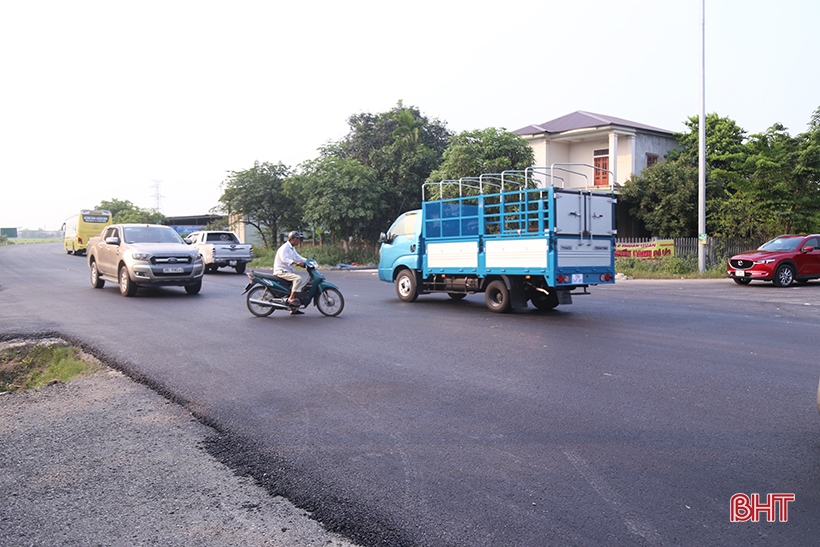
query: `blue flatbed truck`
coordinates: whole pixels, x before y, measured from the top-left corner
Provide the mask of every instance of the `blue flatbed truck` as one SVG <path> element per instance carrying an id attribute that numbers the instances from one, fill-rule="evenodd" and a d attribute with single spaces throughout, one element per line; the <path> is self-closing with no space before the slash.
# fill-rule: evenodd
<path id="1" fill-rule="evenodd" d="M 378 272 L 380 280 L 395 283 L 397 295 L 402 301 L 413 302 L 420 294 L 446 293 L 455 300 L 470 294 L 483 292 L 488 310 L 502 312 L 527 307 L 529 301 L 538 309 L 545 310 L 572 303 L 572 295 L 587 294 L 587 286 L 615 283 L 615 194 L 607 187 L 602 191 L 545 186 L 533 176 L 537 171 L 527 170 L 426 184 L 422 188 L 422 208 L 402 214 L 380 238 L 381 244 Z"/>

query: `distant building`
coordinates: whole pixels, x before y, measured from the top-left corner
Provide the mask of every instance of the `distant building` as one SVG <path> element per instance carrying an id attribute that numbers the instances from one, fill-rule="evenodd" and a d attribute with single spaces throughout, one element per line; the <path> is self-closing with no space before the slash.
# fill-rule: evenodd
<path id="1" fill-rule="evenodd" d="M 222 221 L 227 225 L 227 217 L 220 215 L 196 215 L 194 216 L 188 216 L 166 217 L 165 224 L 171 227 L 180 234 L 187 234 L 204 229 L 213 222 Z"/>
<path id="2" fill-rule="evenodd" d="M 643 169 L 663 159 L 668 152 L 679 147 L 673 132 L 624 119 L 582 111 L 577 111 L 547 122 L 530 125 L 514 131 L 528 142 L 534 153 L 536 166 L 543 168 L 538 170 L 536 178 L 545 184 L 553 184 L 558 187 L 579 188 L 610 187 L 615 193 L 633 175 L 640 175 Z M 616 212 L 618 237 L 646 237 L 650 235 L 642 223 L 631 215 L 627 207 L 619 201 Z"/>
<path id="3" fill-rule="evenodd" d="M 254 226 L 247 224 L 244 217 L 234 216 L 230 218 L 230 229 L 236 233 L 242 242 L 258 246 L 263 246 L 263 241 L 261 236 L 258 231 Z M 272 245 L 277 244 L 274 241 Z"/>
<path id="4" fill-rule="evenodd" d="M 210 225 L 217 223 L 222 226 L 218 229 L 227 229 L 235 232 L 243 243 L 248 243 L 254 245 L 262 245 L 262 240 L 256 228 L 245 223 L 244 219 L 238 216 L 230 217 L 222 215 L 196 215 L 192 216 L 186 216 L 166 217 L 165 224 L 171 227 L 181 235 L 186 235 L 196 231 L 205 230 Z"/>
<path id="5" fill-rule="evenodd" d="M 547 167 L 562 163 L 583 164 L 589 166 L 584 168 L 555 166 L 553 173 L 555 185 L 569 187 L 612 186 L 615 190 L 634 174 L 639 175 L 644 168 L 658 162 L 670 151 L 679 146 L 673 132 L 624 119 L 582 111 L 577 111 L 547 122 L 530 125 L 514 131 L 528 142 L 534 153 L 536 166 Z M 541 176 L 545 183 L 548 177 Z"/>

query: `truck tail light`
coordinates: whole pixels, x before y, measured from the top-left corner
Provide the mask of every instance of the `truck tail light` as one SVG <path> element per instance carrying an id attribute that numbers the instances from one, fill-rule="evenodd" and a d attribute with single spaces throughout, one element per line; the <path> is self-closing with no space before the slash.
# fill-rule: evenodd
<path id="1" fill-rule="evenodd" d="M 611 278 L 612 280 L 611 274 L 607 273 L 605 274 L 601 274 L 600 277 L 600 281 L 605 282 L 611 281 Z"/>

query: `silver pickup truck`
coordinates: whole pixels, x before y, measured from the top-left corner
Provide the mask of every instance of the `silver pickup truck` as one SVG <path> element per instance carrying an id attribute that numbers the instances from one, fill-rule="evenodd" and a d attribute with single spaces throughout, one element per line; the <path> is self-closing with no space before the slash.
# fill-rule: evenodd
<path id="1" fill-rule="evenodd" d="M 197 249 L 202 256 L 207 272 L 214 272 L 221 267 L 233 267 L 239 274 L 244 273 L 247 264 L 253 260 L 253 253 L 252 246 L 248 244 L 242 244 L 237 235 L 230 231 L 197 231 L 187 236 L 186 240 Z"/>
<path id="2" fill-rule="evenodd" d="M 87 246 L 87 259 L 90 270 L 90 278 L 93 288 L 102 288 L 107 280 L 119 284 L 120 293 L 124 296 L 133 296 L 139 286 L 183 286 L 188 294 L 198 294 L 201 288 L 204 265 L 198 251 L 189 247 L 176 231 L 167 226 L 144 224 L 115 224 L 107 227 L 100 235 L 90 239 Z"/>

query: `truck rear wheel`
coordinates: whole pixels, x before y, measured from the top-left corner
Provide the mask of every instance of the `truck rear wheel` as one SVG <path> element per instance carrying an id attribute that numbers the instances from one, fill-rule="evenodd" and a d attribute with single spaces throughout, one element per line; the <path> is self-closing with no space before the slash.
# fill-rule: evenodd
<path id="1" fill-rule="evenodd" d="M 539 310 L 545 311 L 553 309 L 558 306 L 559 303 L 557 294 L 555 289 L 550 289 L 550 293 L 546 294 L 540 291 L 533 291 L 530 301 Z"/>
<path id="2" fill-rule="evenodd" d="M 510 304 L 510 298 L 508 289 L 503 281 L 497 279 L 490 283 L 485 290 L 485 302 L 488 309 L 493 312 L 500 313 L 508 311 Z"/>
<path id="3" fill-rule="evenodd" d="M 403 269 L 398 275 L 396 279 L 396 292 L 399 299 L 405 302 L 410 302 L 415 301 L 418 295 L 418 290 L 415 273 L 407 269 Z"/>

